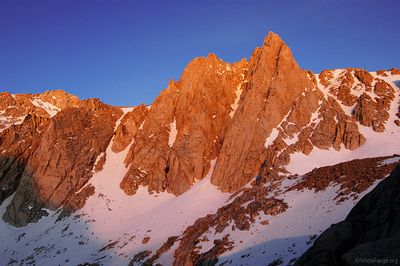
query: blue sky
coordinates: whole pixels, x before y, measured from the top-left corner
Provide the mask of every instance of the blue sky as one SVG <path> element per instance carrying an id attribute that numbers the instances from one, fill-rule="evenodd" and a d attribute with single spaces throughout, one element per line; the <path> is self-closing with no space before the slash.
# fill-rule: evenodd
<path id="1" fill-rule="evenodd" d="M 288 44 L 299 64 L 304 68 L 319 72 L 324 69 L 347 67 L 362 67 L 371 71 L 400 66 L 400 0 L 371 1 L 367 0 L 327 1 L 322 0 L 304 1 L 297 0 L 265 1 L 234 0 L 230 1 L 182 1 L 62 0 L 52 1 L 34 0 L 0 0 L 0 91 L 9 91 L 13 93 L 35 93 L 50 89 L 63 89 L 84 99 L 96 97 L 109 104 L 118 105 L 136 105 L 142 102 L 151 103 L 161 90 L 165 88 L 170 79 L 178 79 L 187 63 L 195 57 L 204 56 L 211 52 L 226 61 L 233 62 L 250 56 L 254 48 L 260 45 L 268 31 L 275 31 Z"/>

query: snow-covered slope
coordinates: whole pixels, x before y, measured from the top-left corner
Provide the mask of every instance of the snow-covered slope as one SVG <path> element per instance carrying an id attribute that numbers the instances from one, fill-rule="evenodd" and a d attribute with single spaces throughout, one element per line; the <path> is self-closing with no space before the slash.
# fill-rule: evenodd
<path id="1" fill-rule="evenodd" d="M 266 215 L 262 213 L 256 222 L 254 223 L 249 231 L 229 230 L 223 232 L 224 235 L 229 234 L 231 239 L 238 244 L 230 251 L 221 256 L 219 262 L 232 262 L 231 265 L 268 265 L 269 263 L 281 261 L 282 265 L 288 265 L 292 262 L 292 259 L 297 258 L 312 244 L 315 237 L 332 224 L 344 219 L 357 200 L 352 199 L 336 204 L 335 198 L 339 190 L 336 184 L 332 184 L 332 186 L 323 191 L 316 192 L 307 189 L 300 191 L 290 191 L 277 195 L 277 198 L 282 199 L 289 205 L 288 210 L 283 213 L 276 216 Z M 282 184 L 281 191 L 285 191 L 289 187 L 291 182 L 286 182 L 286 184 Z M 377 182 L 364 192 L 359 196 L 361 197 L 371 190 L 379 182 Z M 214 234 L 209 234 L 209 239 L 216 237 Z M 260 223 L 263 221 L 268 221 L 267 225 Z"/>

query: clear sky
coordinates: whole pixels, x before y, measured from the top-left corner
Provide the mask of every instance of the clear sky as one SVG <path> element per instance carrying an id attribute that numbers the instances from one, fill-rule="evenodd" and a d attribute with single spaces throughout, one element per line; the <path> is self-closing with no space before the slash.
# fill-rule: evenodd
<path id="1" fill-rule="evenodd" d="M 61 0 L 0 0 L 0 91 L 9 91 L 13 93 L 35 93 L 50 89 L 63 89 L 84 99 L 96 97 L 107 103 L 115 105 L 136 105 L 142 102 L 151 103 L 161 90 L 165 88 L 170 79 L 178 79 L 187 63 L 195 57 L 204 56 L 211 52 L 226 61 L 233 62 L 250 56 L 255 47 L 261 45 L 268 31 L 275 31 L 288 44 L 300 66 L 318 73 L 323 69 L 347 67 L 362 67 L 371 71 L 400 66 L 400 0 L 353 0 L 333 1 L 315 0 L 309 1 L 293 0 L 255 1 L 245 0 L 219 1 L 215 0 L 185 1 Z"/>

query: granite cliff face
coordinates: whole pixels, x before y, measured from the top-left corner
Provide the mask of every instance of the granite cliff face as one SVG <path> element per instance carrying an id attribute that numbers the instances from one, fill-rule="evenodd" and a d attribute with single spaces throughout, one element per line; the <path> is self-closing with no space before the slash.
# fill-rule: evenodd
<path id="1" fill-rule="evenodd" d="M 133 194 L 140 185 L 148 186 L 149 190 L 158 192 L 166 190 L 177 195 L 181 194 L 189 189 L 197 180 L 201 180 L 210 170 L 210 162 L 216 159 L 219 154 L 231 117 L 235 110 L 243 81 L 244 74 L 247 64 L 245 60 L 231 65 L 222 61 L 212 54 L 205 58 L 196 58 L 187 66 L 181 78 L 178 82 L 171 81 L 167 87 L 149 108 L 148 113 L 141 125 L 137 122 L 135 129 L 140 126 L 125 162 L 130 167 L 121 184 L 121 188 L 128 194 Z"/>
<path id="2" fill-rule="evenodd" d="M 2 160 L 5 164 L 2 173 L 2 192 L 5 197 L 15 192 L 14 197 L 3 217 L 4 220 L 16 226 L 23 226 L 28 223 L 36 221 L 47 213 L 41 208 L 56 209 L 62 206 L 72 208 L 67 204 L 92 176 L 92 169 L 97 158 L 106 148 L 114 133 L 115 122 L 122 114 L 121 110 L 102 104 L 98 99 L 76 102 L 76 107 L 68 107 L 58 113 L 51 119 L 30 114 L 26 116 L 22 124 L 12 126 L 3 131 L 1 136 L 2 150 Z"/>
<path id="3" fill-rule="evenodd" d="M 52 117 L 59 111 L 68 107 L 72 107 L 77 105 L 79 101 L 77 97 L 69 94 L 61 90 L 54 90 L 52 91 L 47 91 L 41 94 L 18 94 L 12 95 L 7 92 L 0 93 L 0 113 L 1 117 L 0 122 L 0 131 L 2 131 L 9 126 L 19 124 L 23 122 L 26 115 L 31 114 L 42 117 Z"/>
<path id="4" fill-rule="evenodd" d="M 48 118 L 37 116 L 33 114 L 28 114 L 21 124 L 14 125 L 2 132 L 0 139 L 1 150 L 0 163 L 0 182 L 1 186 L 0 195 L 0 201 L 1 203 L 15 192 L 19 184 L 28 159 L 33 152 L 34 148 L 37 144 L 39 136 L 48 123 Z"/>
<path id="5" fill-rule="evenodd" d="M 261 163 L 260 155 L 263 150 L 265 140 L 279 124 L 292 107 L 297 98 L 301 95 L 303 91 L 313 87 L 313 83 L 308 77 L 307 72 L 301 69 L 294 60 L 290 50 L 276 34 L 270 33 L 266 38 L 262 47 L 255 50 L 250 60 L 244 88 L 244 92 L 238 108 L 228 129 L 212 180 L 213 184 L 220 186 L 222 191 L 234 192 L 248 182 L 256 173 Z"/>
<path id="6" fill-rule="evenodd" d="M 314 147 L 321 149 L 328 149 L 332 147 L 336 150 L 344 149 L 355 150 L 367 140 L 359 131 L 357 122 L 381 132 L 384 128 L 383 123 L 387 122 L 390 105 L 394 98 L 394 89 L 386 82 L 361 69 L 346 69 L 335 75 L 330 71 L 325 71 L 318 76 L 301 69 L 295 61 L 288 47 L 276 34 L 270 33 L 266 38 L 262 47 L 256 49 L 248 62 L 244 61 L 231 65 L 223 62 L 213 55 L 196 59 L 188 65 L 180 81 L 171 83 L 148 109 L 136 112 L 137 121 L 131 131 L 136 137 L 125 161 L 130 168 L 120 186 L 127 194 L 134 194 L 140 185 L 147 186 L 152 192 L 168 191 L 178 195 L 188 190 L 196 180 L 201 180 L 209 171 L 211 161 L 216 160 L 216 164 L 211 181 L 223 191 L 234 192 L 252 179 L 264 162 L 273 167 L 280 167 L 290 162 L 290 154 L 297 152 L 310 153 Z M 372 89 L 375 97 L 371 102 L 365 103 L 364 98 Z M 350 107 L 353 111 L 347 112 Z"/>

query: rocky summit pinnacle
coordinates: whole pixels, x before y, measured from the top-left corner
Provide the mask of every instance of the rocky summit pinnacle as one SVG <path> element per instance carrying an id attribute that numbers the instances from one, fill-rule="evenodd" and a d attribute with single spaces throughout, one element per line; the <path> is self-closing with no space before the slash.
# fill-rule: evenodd
<path id="1" fill-rule="evenodd" d="M 264 158 L 262 154 L 264 147 L 265 140 L 291 109 L 298 98 L 305 90 L 313 87 L 313 82 L 308 78 L 307 72 L 298 67 L 289 49 L 279 36 L 273 33 L 269 33 L 261 49 L 256 49 L 251 57 L 245 79 L 243 100 L 231 122 L 232 126 L 228 129 L 212 180 L 214 184 L 220 186 L 223 191 L 235 191 L 249 181 L 256 173 Z M 240 149 L 240 153 L 234 152 Z"/>

